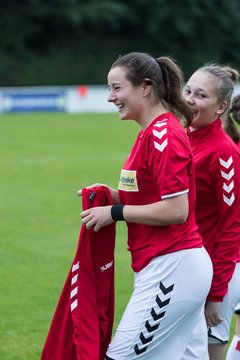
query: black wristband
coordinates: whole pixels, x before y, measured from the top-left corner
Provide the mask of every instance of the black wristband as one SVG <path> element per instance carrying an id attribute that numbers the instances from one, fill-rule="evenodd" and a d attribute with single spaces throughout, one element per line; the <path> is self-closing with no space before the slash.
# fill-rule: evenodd
<path id="1" fill-rule="evenodd" d="M 123 211 L 124 205 L 113 205 L 111 208 L 111 216 L 114 221 L 125 220 L 123 215 Z"/>

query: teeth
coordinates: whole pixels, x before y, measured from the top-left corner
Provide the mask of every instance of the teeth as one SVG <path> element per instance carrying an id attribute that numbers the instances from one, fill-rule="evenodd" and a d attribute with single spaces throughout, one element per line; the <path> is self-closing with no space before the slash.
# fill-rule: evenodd
<path id="1" fill-rule="evenodd" d="M 121 104 L 116 106 L 118 107 L 119 111 L 120 110 L 125 106 Z"/>

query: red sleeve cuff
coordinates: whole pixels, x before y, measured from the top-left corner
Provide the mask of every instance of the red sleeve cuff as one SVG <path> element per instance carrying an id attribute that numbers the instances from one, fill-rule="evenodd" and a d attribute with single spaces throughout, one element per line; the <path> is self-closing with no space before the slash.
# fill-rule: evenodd
<path id="1" fill-rule="evenodd" d="M 217 302 L 223 302 L 223 296 L 213 295 L 215 294 L 209 294 L 207 298 L 207 300 Z"/>

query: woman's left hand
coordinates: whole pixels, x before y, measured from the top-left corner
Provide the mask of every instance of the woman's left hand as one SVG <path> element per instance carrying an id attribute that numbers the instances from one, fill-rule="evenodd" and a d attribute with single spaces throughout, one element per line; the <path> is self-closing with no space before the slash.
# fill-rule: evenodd
<path id="1" fill-rule="evenodd" d="M 112 205 L 108 206 L 94 207 L 81 212 L 82 223 L 85 225 L 88 230 L 92 229 L 96 232 L 97 232 L 103 227 L 112 224 L 114 221 L 111 216 L 111 209 Z"/>

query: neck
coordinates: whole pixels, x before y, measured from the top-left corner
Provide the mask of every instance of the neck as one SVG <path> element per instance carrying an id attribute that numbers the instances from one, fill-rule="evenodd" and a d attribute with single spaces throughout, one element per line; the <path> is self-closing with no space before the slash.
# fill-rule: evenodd
<path id="1" fill-rule="evenodd" d="M 158 106 L 154 106 L 150 108 L 149 107 L 146 111 L 145 110 L 141 116 L 142 117 L 138 120 L 137 121 L 143 129 L 145 129 L 159 116 L 169 111 L 168 109 L 161 104 L 156 105 Z"/>
<path id="2" fill-rule="evenodd" d="M 208 126 L 217 120 L 219 117 L 214 118 L 216 119 L 212 119 L 212 121 L 209 121 L 206 123 L 201 122 L 197 121 L 198 120 L 192 122 L 190 126 L 192 132 L 193 131 L 194 131 L 204 127 Z"/>

